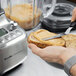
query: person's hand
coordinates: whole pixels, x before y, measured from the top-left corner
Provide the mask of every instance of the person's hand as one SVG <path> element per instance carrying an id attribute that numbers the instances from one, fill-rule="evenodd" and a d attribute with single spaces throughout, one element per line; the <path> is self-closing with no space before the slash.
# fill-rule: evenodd
<path id="1" fill-rule="evenodd" d="M 76 55 L 76 53 L 75 49 L 67 48 L 59 46 L 50 46 L 43 49 L 37 47 L 37 46 L 33 44 L 30 44 L 28 45 L 30 49 L 31 49 L 33 53 L 39 56 L 46 61 L 51 62 L 59 63 L 60 64 L 64 65 L 65 62 L 70 58 L 75 55 Z"/>
<path id="2" fill-rule="evenodd" d="M 74 8 L 72 15 L 71 23 L 72 22 L 76 20 L 76 8 Z"/>

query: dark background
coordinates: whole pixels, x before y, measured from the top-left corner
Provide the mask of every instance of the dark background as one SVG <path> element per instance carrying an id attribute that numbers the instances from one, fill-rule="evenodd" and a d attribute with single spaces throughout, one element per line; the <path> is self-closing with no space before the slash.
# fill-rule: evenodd
<path id="1" fill-rule="evenodd" d="M 57 0 L 57 2 L 64 2 L 68 0 L 66 0 Z"/>
<path id="2" fill-rule="evenodd" d="M 73 4 L 75 7 L 76 5 L 76 3 L 72 2 L 71 1 L 73 0 L 69 1 L 71 0 L 57 0 L 57 2 L 61 2 Z"/>

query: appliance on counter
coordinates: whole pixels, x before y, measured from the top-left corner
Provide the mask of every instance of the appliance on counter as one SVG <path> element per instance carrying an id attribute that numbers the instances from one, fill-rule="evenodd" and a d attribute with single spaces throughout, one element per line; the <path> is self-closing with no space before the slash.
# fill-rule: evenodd
<path id="1" fill-rule="evenodd" d="M 0 9 L 0 73 L 1 75 L 6 72 L 12 69 L 20 64 L 22 64 L 25 59 L 27 59 L 27 45 L 26 40 L 27 42 L 26 38 L 26 34 L 24 30 L 18 26 L 19 25 L 15 22 L 8 20 L 7 19 L 5 15 L 5 13 L 3 9 L 1 7 Z"/>
<path id="2" fill-rule="evenodd" d="M 46 18 L 45 18 L 40 22 L 43 24 L 41 24 L 43 28 L 50 30 L 48 31 L 57 32 L 62 32 L 66 30 L 70 25 L 71 22 L 72 12 L 74 8 L 74 6 L 70 4 L 66 3 L 57 3 L 55 7 L 55 9 L 51 15 Z M 44 7 L 46 11 L 50 8 L 49 4 L 48 6 Z"/>

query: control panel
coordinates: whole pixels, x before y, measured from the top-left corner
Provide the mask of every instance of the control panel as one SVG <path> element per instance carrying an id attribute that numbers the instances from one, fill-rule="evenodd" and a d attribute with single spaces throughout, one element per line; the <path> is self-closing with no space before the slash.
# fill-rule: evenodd
<path id="1" fill-rule="evenodd" d="M 0 28 L 0 44 L 4 44 L 20 36 L 21 34 L 22 36 L 22 31 L 19 29 L 22 29 L 18 27 L 18 24 L 12 21 L 13 22 L 9 22 L 11 23 L 6 26 L 7 27 Z"/>

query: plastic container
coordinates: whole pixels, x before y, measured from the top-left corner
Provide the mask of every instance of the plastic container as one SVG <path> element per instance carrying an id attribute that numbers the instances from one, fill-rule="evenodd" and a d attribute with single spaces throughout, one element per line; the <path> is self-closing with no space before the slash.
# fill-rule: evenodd
<path id="1" fill-rule="evenodd" d="M 12 20 L 17 22 L 20 26 L 26 30 L 31 29 L 38 25 L 38 24 L 41 18 L 42 20 L 43 16 L 44 18 L 49 16 L 53 11 L 55 7 L 56 0 L 2 0 L 2 6 L 5 10 L 6 17 Z M 46 7 L 49 3 L 51 7 L 50 8 L 46 13 L 45 11 L 45 5 Z"/>

